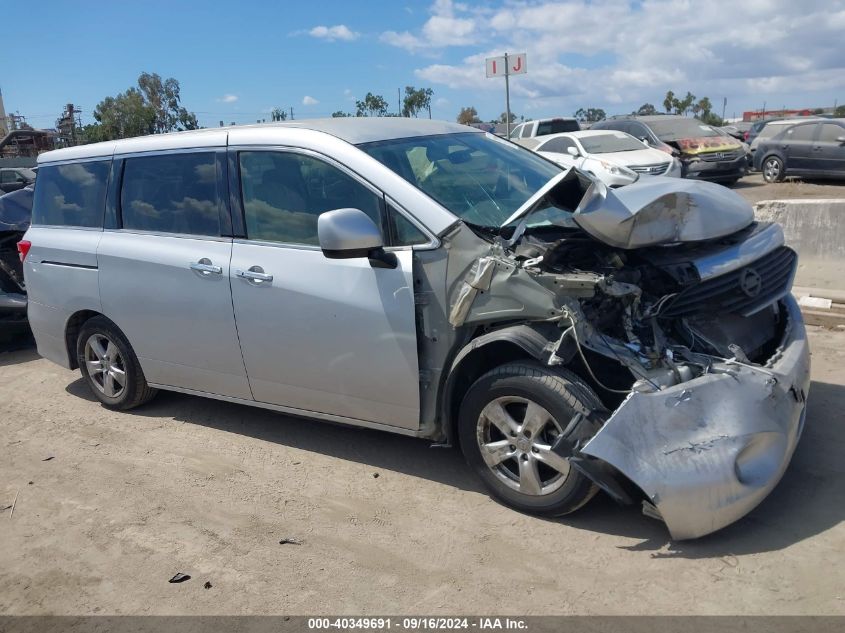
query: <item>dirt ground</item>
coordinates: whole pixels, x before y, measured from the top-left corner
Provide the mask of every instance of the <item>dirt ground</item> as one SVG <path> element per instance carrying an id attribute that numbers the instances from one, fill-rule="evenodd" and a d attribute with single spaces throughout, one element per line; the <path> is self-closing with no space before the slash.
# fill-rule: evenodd
<path id="1" fill-rule="evenodd" d="M 491 501 L 473 479 L 457 451 L 433 448 L 423 441 L 292 418 L 263 410 L 166 392 L 150 404 L 130 413 L 110 412 L 94 402 L 78 375 L 40 359 L 32 348 L 0 354 L 0 507 L 16 504 L 0 513 L 0 613 L 7 614 L 596 614 L 845 614 L 845 568 L 840 564 L 845 545 L 845 334 L 813 329 L 813 378 L 805 434 L 786 476 L 769 498 L 746 518 L 719 533 L 691 542 L 671 543 L 662 524 L 600 496 L 575 515 L 557 521 L 518 514 Z M 186 583 L 168 584 L 168 579 L 179 572 L 192 576 Z M 279 544 L 280 539 L 295 539 L 302 544 Z"/>
<path id="2" fill-rule="evenodd" d="M 743 177 L 732 189 L 753 204 L 762 200 L 785 199 L 835 199 L 845 197 L 845 182 L 833 180 L 806 181 L 790 179 L 780 183 L 766 184 L 760 173 L 754 172 Z"/>

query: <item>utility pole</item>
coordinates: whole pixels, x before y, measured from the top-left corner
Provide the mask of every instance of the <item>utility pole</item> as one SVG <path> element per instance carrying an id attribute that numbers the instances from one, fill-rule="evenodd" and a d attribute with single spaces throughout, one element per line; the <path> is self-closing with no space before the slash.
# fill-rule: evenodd
<path id="1" fill-rule="evenodd" d="M 292 105 L 290 108 L 290 116 L 291 120 L 294 120 L 294 111 Z"/>
<path id="2" fill-rule="evenodd" d="M 723 99 L 722 119 L 724 121 L 726 109 L 727 99 L 725 96 Z"/>
<path id="3" fill-rule="evenodd" d="M 402 115 L 401 92 L 401 89 L 397 87 L 397 101 L 398 109 L 397 111 L 400 116 Z"/>
<path id="4" fill-rule="evenodd" d="M 505 73 L 506 101 L 506 138 L 510 138 L 510 115 L 509 92 L 509 64 L 507 51 L 504 55 Z"/>

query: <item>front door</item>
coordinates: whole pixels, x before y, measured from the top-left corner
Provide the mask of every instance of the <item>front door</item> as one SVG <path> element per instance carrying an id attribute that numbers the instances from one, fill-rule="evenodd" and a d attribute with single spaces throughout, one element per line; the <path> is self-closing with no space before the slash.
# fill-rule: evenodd
<path id="1" fill-rule="evenodd" d="M 816 165 L 815 170 L 827 174 L 835 175 L 845 174 L 845 142 L 838 139 L 845 139 L 845 127 L 832 123 L 822 123 L 813 147 Z"/>
<path id="2" fill-rule="evenodd" d="M 816 168 L 815 161 L 815 155 L 813 151 L 813 140 L 817 127 L 815 123 L 794 125 L 780 136 L 780 144 L 785 153 L 787 170 L 791 172 L 807 172 L 812 171 Z"/>
<path id="3" fill-rule="evenodd" d="M 383 199 L 378 193 L 340 166 L 303 151 L 240 151 L 237 160 L 240 181 L 232 187 L 240 190 L 247 238 L 234 240 L 232 255 L 231 280 L 233 303 L 242 352 L 254 398 L 258 401 L 339 418 L 416 429 L 419 423 L 419 386 L 411 250 L 397 250 L 398 268 L 373 268 L 367 259 L 327 259 L 318 246 L 317 218 L 320 213 L 337 208 L 349 207 L 361 209 L 382 227 Z"/>
<path id="4" fill-rule="evenodd" d="M 173 153 L 125 159 L 122 173 L 117 209 L 117 228 L 104 230 L 97 252 L 101 301 L 104 314 L 116 322 L 131 343 L 149 383 L 246 399 L 252 399 L 237 339 L 229 282 L 229 263 L 233 240 L 221 236 L 221 217 L 225 217 L 218 192 L 224 189 L 222 173 L 224 151 L 218 161 L 213 150 L 193 153 Z"/>

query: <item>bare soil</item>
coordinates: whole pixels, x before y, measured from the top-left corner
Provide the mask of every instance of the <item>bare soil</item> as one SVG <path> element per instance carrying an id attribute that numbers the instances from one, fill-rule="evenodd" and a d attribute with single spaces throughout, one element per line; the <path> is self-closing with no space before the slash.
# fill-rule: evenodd
<path id="1" fill-rule="evenodd" d="M 845 569 L 840 563 L 845 547 L 845 334 L 813 329 L 814 367 L 806 430 L 790 468 L 773 494 L 746 518 L 719 533 L 691 542 L 671 542 L 662 524 L 600 495 L 573 516 L 550 521 L 516 513 L 488 499 L 455 450 L 432 448 L 425 442 L 373 431 L 350 429 L 185 395 L 162 393 L 149 405 L 128 413 L 111 412 L 94 401 L 78 375 L 40 359 L 32 348 L 0 354 L 0 506 L 16 505 L 0 514 L 0 613 L 11 614 L 638 614 L 845 614 Z M 173 585 L 168 580 L 180 571 L 192 578 Z"/>
<path id="2" fill-rule="evenodd" d="M 754 171 L 743 178 L 731 188 L 753 204 L 763 200 L 792 199 L 837 199 L 845 197 L 845 181 L 839 180 L 815 180 L 809 181 L 794 179 L 788 179 L 783 182 L 770 184 L 766 183 L 760 173 Z"/>

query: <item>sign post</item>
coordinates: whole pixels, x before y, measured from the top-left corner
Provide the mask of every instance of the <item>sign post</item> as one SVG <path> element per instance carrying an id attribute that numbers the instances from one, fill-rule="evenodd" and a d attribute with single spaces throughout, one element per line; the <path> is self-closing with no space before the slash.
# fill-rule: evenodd
<path id="1" fill-rule="evenodd" d="M 523 74 L 527 72 L 527 57 L 526 53 L 521 53 L 513 55 L 509 55 L 506 53 L 501 57 L 486 58 L 486 77 L 490 78 L 504 76 L 505 80 L 506 104 L 506 136 L 510 136 L 510 124 L 509 81 L 510 74 Z"/>

